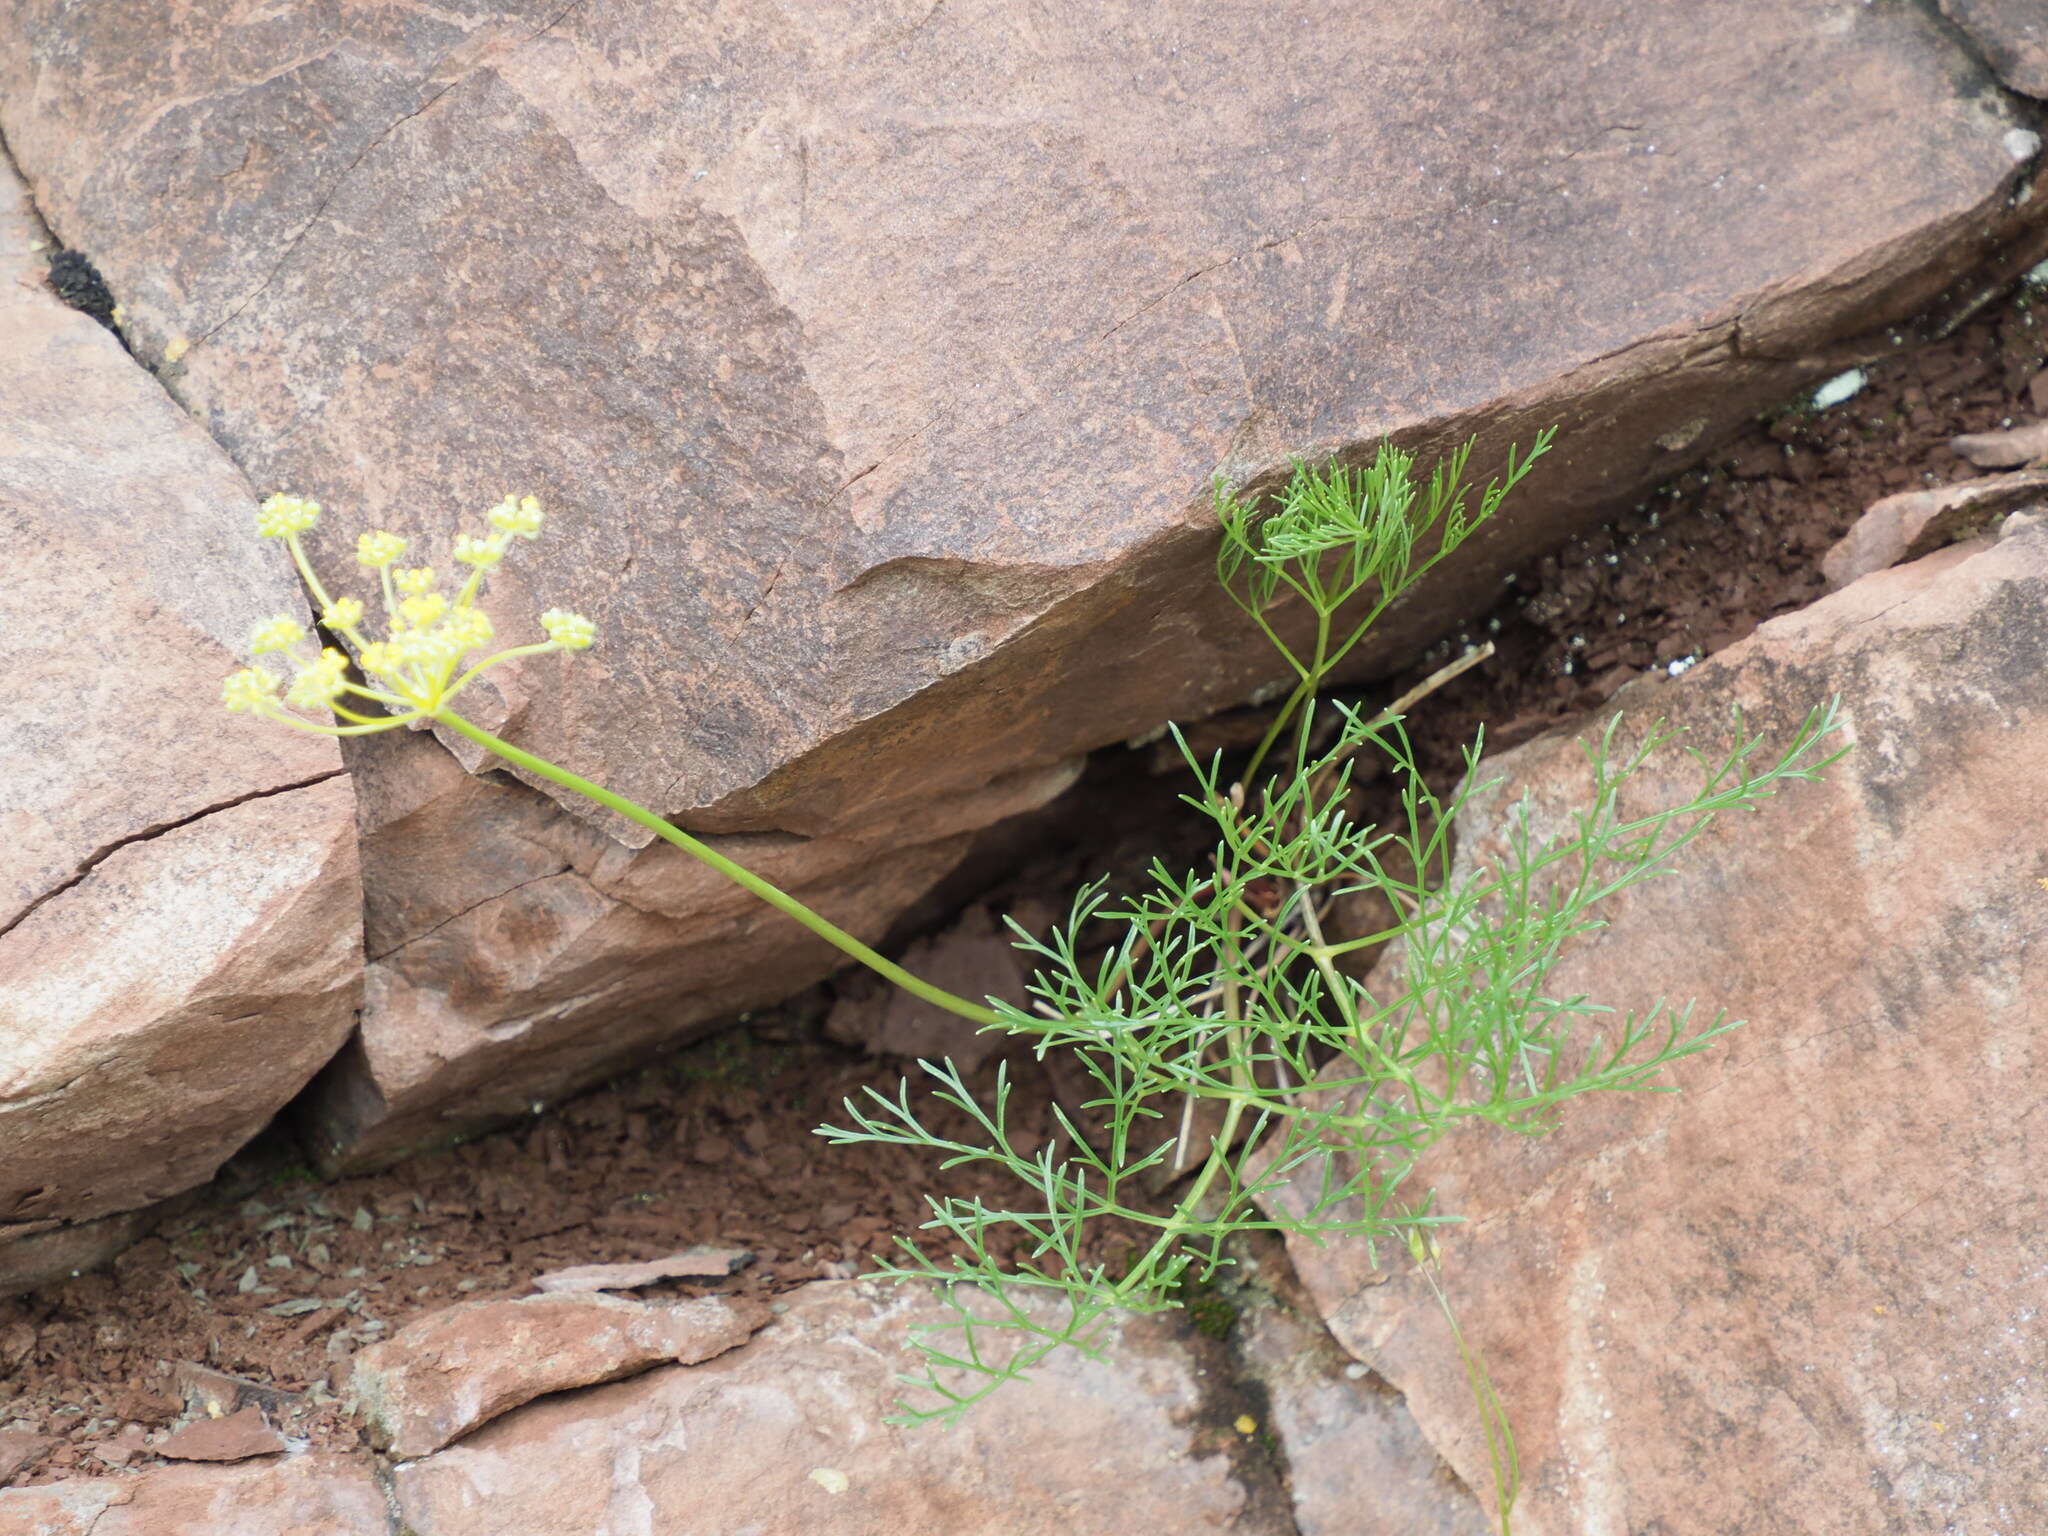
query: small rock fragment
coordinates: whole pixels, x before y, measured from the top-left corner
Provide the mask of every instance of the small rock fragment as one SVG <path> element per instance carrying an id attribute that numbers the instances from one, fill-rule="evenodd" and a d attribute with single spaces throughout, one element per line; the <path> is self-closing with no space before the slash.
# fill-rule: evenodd
<path id="1" fill-rule="evenodd" d="M 4 1486 L 21 1470 L 39 1460 L 55 1443 L 51 1438 L 21 1429 L 0 1429 L 0 1486 Z"/>
<path id="2" fill-rule="evenodd" d="M 754 1255 L 746 1250 L 699 1245 L 665 1257 L 638 1263 L 597 1264 L 567 1267 L 537 1275 L 532 1283 L 537 1290 L 550 1293 L 627 1290 L 672 1278 L 729 1276 L 752 1261 Z"/>
<path id="3" fill-rule="evenodd" d="M 184 1399 L 187 1410 L 214 1418 L 224 1418 L 254 1405 L 274 1422 L 299 1410 L 306 1403 L 303 1395 L 252 1380 L 221 1372 L 198 1363 L 189 1361 L 176 1363 L 173 1379 Z"/>
<path id="4" fill-rule="evenodd" d="M 1980 468 L 2011 468 L 2035 463 L 2048 458 L 2048 419 L 2012 429 L 1960 435 L 1952 438 L 1949 445 L 1952 451 Z"/>
<path id="5" fill-rule="evenodd" d="M 374 1444 L 404 1458 L 422 1457 L 502 1414 L 547 1393 L 614 1381 L 668 1362 L 696 1363 L 741 1345 L 767 1318 L 760 1308 L 713 1297 L 653 1305 L 593 1292 L 464 1303 L 425 1316 L 356 1355 L 350 1380 L 353 1408 L 369 1429 Z"/>
<path id="6" fill-rule="evenodd" d="M 286 1442 L 268 1425 L 259 1409 L 252 1405 L 224 1418 L 200 1420 L 166 1437 L 152 1448 L 157 1455 L 176 1460 L 212 1462 L 231 1462 L 284 1451 Z"/>
<path id="7" fill-rule="evenodd" d="M 2002 513 L 2048 500 L 2048 470 L 2030 470 L 1980 478 L 1922 491 L 1897 494 L 1876 501 L 1822 559 L 1822 568 L 1830 590 L 1837 590 L 1864 575 L 1925 556 L 1946 545 L 1984 533 Z"/>

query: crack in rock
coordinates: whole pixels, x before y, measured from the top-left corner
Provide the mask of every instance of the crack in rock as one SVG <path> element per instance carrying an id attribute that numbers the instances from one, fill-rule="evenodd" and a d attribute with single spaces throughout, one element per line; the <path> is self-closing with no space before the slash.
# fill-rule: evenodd
<path id="1" fill-rule="evenodd" d="M 0 929 L 0 938 L 4 938 L 45 904 L 84 881 L 96 867 L 117 852 L 136 843 L 150 840 L 195 823 L 207 817 L 255 801 L 312 787 L 344 775 L 347 769 L 337 768 L 308 778 L 252 791 L 223 801 L 210 804 L 183 816 L 150 825 L 105 844 L 83 859 L 71 875 L 32 900 Z"/>

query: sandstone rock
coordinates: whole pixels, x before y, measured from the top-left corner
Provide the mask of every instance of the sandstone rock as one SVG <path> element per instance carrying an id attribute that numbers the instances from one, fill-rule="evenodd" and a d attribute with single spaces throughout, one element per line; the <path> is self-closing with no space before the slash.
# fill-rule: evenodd
<path id="1" fill-rule="evenodd" d="M 497 774 L 473 779 L 428 738 L 416 735 L 355 756 L 366 874 L 367 1000 L 360 1033 L 302 1103 L 310 1143 L 330 1167 L 365 1166 L 461 1135 L 602 1080 L 633 1054 L 800 990 L 844 963 L 838 951 L 665 842 L 634 851 L 559 811 L 539 793 Z M 846 836 L 729 835 L 712 842 L 867 942 L 879 941 L 891 917 L 943 877 L 966 852 L 971 829 L 1040 805 L 1070 784 L 1081 766 L 1077 760 L 1007 776 L 979 790 Z"/>
<path id="2" fill-rule="evenodd" d="M 2048 458 L 2048 419 L 2012 429 L 1960 435 L 1951 440 L 1950 447 L 1955 453 L 1981 468 L 2008 468 L 2031 464 Z"/>
<path id="3" fill-rule="evenodd" d="M 276 1461 L 229 1467 L 171 1467 L 129 1476 L 82 1480 L 0 1492 L 0 1536 L 389 1536 L 383 1496 L 368 1465 L 337 1456 L 313 1454 Z"/>
<path id="4" fill-rule="evenodd" d="M 1279 1533 L 1289 1524 L 1252 1509 L 1226 1455 L 1205 1452 L 1197 1424 L 1204 1389 L 1191 1358 L 1158 1320 L 1132 1321 L 1110 1340 L 1102 1362 L 1070 1353 L 988 1399 L 954 1431 L 884 1426 L 907 1361 L 905 1325 L 936 1316 L 930 1300 L 857 1282 L 823 1282 L 792 1294 L 788 1311 L 746 1347 L 698 1366 L 659 1370 L 631 1382 L 532 1405 L 447 1451 L 395 1470 L 400 1513 L 418 1536 L 490 1536 L 521 1529 L 605 1530 L 631 1518 L 644 1530 L 801 1531 L 817 1536 L 940 1531 L 953 1536 L 1104 1536 L 1132 1531 Z"/>
<path id="5" fill-rule="evenodd" d="M 503 1413 L 546 1394 L 620 1379 L 665 1362 L 699 1362 L 742 1344 L 760 1321 L 751 1306 L 709 1297 L 669 1303 L 645 1303 L 597 1294 L 564 1294 L 462 1304 L 421 1318 L 355 1355 L 350 1391 L 375 1444 L 400 1457 L 415 1458 L 439 1449 Z"/>
<path id="6" fill-rule="evenodd" d="M 646 1286 L 664 1279 L 683 1277 L 726 1277 L 753 1261 L 754 1255 L 746 1250 L 699 1246 L 665 1257 L 638 1263 L 593 1264 L 567 1267 L 536 1276 L 533 1283 L 536 1290 L 551 1293 L 624 1290 Z"/>
<path id="7" fill-rule="evenodd" d="M 1830 588 L 1838 589 L 1869 573 L 1924 556 L 1944 546 L 1985 533 L 1998 518 L 2014 510 L 2048 503 L 2048 470 L 2032 470 L 1962 481 L 1923 491 L 1899 493 L 1874 502 L 1822 559 L 1822 569 Z"/>
<path id="8" fill-rule="evenodd" d="M 1237 1346 L 1245 1365 L 1269 1395 L 1271 1428 L 1286 1451 L 1295 1525 L 1301 1536 L 1490 1536 L 1494 1530 L 1471 1493 L 1447 1470 L 1396 1393 L 1336 1346 L 1319 1322 L 1274 1299 L 1249 1306 L 1237 1323 Z"/>
<path id="9" fill-rule="evenodd" d="M 19 1471 L 37 1460 L 56 1443 L 51 1438 L 20 1428 L 0 1429 L 0 1487 L 4 1487 Z"/>
<path id="10" fill-rule="evenodd" d="M 364 518 L 441 534 L 512 482 L 549 494 L 560 509 L 557 563 L 515 571 L 500 592 L 507 629 L 551 600 L 590 609 L 610 637 L 566 689 L 553 660 L 511 676 L 478 707 L 522 743 L 702 829 L 855 843 L 898 814 L 1248 696 L 1275 668 L 1211 584 L 1210 481 L 1264 482 L 1296 454 L 1362 453 L 1390 434 L 1428 450 L 1479 432 L 1481 466 L 1551 422 L 1565 441 L 1504 523 L 1386 626 L 1364 669 L 1405 661 L 1418 641 L 1490 601 L 1505 571 L 1705 452 L 1749 413 L 1831 369 L 1830 347 L 1911 312 L 2048 205 L 2014 198 L 2009 113 L 1950 33 L 1914 9 L 1757 0 L 1656 12 L 1617 0 L 1484 18 L 1452 0 L 1318 14 L 1148 4 L 1020 30 L 1000 10 L 907 5 L 743 13 L 674 1 L 649 11 L 526 3 L 320 15 L 207 5 L 109 23 L 57 0 L 7 0 L 0 124 L 57 230 L 107 273 L 139 350 L 265 489 L 290 483 L 346 513 L 315 542 L 332 556 Z M 363 1040 L 324 1093 L 328 1138 L 369 1157 L 464 1127 L 438 1113 L 472 1096 L 492 1115 L 587 1080 L 699 1012 L 647 1018 L 634 967 L 670 990 L 709 968 L 718 1008 L 815 977 L 823 960 L 706 943 L 724 911 L 649 924 L 552 874 L 523 889 L 472 878 L 476 910 L 374 980 Z M 843 905 L 901 905 L 945 860 L 927 847 Z M 503 942 L 531 914 L 543 938 L 522 967 Z M 510 881 L 540 856 L 498 849 L 480 861 Z M 426 908 L 434 892 L 391 885 L 371 900 Z M 820 896 L 849 883 L 841 864 L 802 876 Z"/>
<path id="11" fill-rule="evenodd" d="M 290 577 L 249 539 L 255 503 L 238 471 L 102 327 L 59 304 L 36 279 L 35 227 L 10 179 L 0 195 L 0 400 L 0 667 L 9 681 L 0 721 L 0 1119 L 0 1284 L 26 1284 L 95 1260 L 134 1234 L 129 1212 L 205 1180 L 331 1057 L 354 1020 L 361 961 L 353 802 L 332 743 L 294 733 L 236 730 L 218 710 L 220 678 L 239 663 L 248 628 L 277 611 L 305 611 Z"/>
<path id="12" fill-rule="evenodd" d="M 259 1408 L 252 1406 L 220 1418 L 202 1418 L 163 1437 L 151 1447 L 156 1454 L 168 1459 L 201 1462 L 234 1462 L 284 1451 L 285 1441 L 266 1421 Z"/>
<path id="13" fill-rule="evenodd" d="M 2029 1110 L 2048 1088 L 2048 902 L 2042 838 L 2048 706 L 2048 534 L 2038 529 L 1877 574 L 1761 630 L 1656 694 L 1657 707 L 1710 742 L 1725 738 L 1730 705 L 1778 731 L 1837 691 L 1858 746 L 1819 786 L 1799 786 L 1739 825 L 1722 824 L 1687 851 L 1675 875 L 1631 890 L 1561 964 L 1547 990 L 1635 1010 L 1697 996 L 1749 1024 L 1673 1074 L 1685 1092 L 1576 1102 L 1548 1139 L 1453 1138 L 1432 1151 L 1414 1180 L 1468 1222 L 1446 1235 L 1446 1280 L 1466 1331 L 1484 1351 L 1519 1438 L 1526 1491 L 1514 1525 L 1527 1536 L 1658 1528 L 1772 1533 L 2031 1527 L 2048 1508 L 2038 1449 L 2048 1435 L 2048 1347 L 2035 1321 L 2048 1251 L 2048 1124 Z M 1470 1484 L 1485 1486 L 1484 1450 L 1456 1352 L 1427 1293 L 1411 1275 L 1370 1287 L 1360 1247 L 1298 1245 L 1293 1256 L 1339 1341 L 1399 1387 L 1426 1433 Z M 1460 861 L 1487 858 L 1510 795 L 1534 793 L 1539 833 L 1573 810 L 1585 769 L 1574 742 L 1546 737 L 1494 763 L 1509 778 L 1460 827 Z M 1669 760 L 1631 799 L 1644 807 L 1686 792 L 1686 766 Z"/>
<path id="14" fill-rule="evenodd" d="M 2048 97 L 2048 17 L 2033 0 L 1941 0 L 1941 10 L 1971 37 L 2005 84 L 2014 90 L 2035 97 Z"/>
<path id="15" fill-rule="evenodd" d="M 964 1072 L 970 1072 L 1003 1046 L 1003 1036 L 983 1033 L 971 1023 L 873 978 L 860 978 L 838 998 L 826 1019 L 825 1032 L 833 1039 L 862 1046 L 871 1052 L 915 1059 L 950 1059 Z M 985 906 L 970 906 L 950 927 L 910 945 L 901 962 L 916 975 L 977 1003 L 994 996 L 1016 1005 L 1025 1002 L 1029 967 L 1015 946 L 1015 937 Z"/>

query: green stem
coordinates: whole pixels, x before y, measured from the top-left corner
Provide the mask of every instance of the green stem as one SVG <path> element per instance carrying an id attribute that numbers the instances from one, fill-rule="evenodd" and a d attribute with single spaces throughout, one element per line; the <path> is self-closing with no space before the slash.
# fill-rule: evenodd
<path id="1" fill-rule="evenodd" d="M 908 972 L 767 881 L 638 804 L 498 738 L 453 711 L 443 709 L 432 717 L 508 762 L 581 795 L 636 822 L 713 869 L 904 990 L 948 1012 L 984 1026 L 1002 1022 L 993 1011 L 929 983 Z"/>

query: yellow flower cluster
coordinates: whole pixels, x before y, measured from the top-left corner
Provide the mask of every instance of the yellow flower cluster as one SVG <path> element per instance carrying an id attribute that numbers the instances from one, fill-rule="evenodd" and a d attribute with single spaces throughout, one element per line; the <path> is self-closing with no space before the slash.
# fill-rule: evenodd
<path id="1" fill-rule="evenodd" d="M 537 499 L 508 495 L 485 515 L 490 534 L 458 536 L 452 557 L 470 570 L 453 595 L 441 590 L 433 566 L 395 568 L 409 541 L 381 529 L 360 535 L 355 552 L 360 567 L 376 572 L 387 625 L 383 638 L 365 634 L 366 605 L 354 596 L 331 597 L 308 561 L 298 536 L 316 525 L 322 509 L 314 500 L 279 494 L 266 499 L 256 515 L 259 536 L 284 540 L 321 613 L 321 625 L 346 643 L 348 652 L 329 646 L 308 661 L 295 649 L 307 638 L 304 628 L 287 615 L 261 623 L 251 636 L 250 651 L 258 657 L 278 652 L 297 668 L 288 685 L 262 665 L 244 668 L 224 680 L 223 703 L 230 711 L 259 714 L 297 727 L 334 735 L 362 735 L 436 717 L 459 692 L 485 670 L 517 657 L 590 648 L 597 635 L 590 619 L 554 608 L 540 615 L 546 641 L 506 649 L 468 665 L 470 654 L 495 639 L 494 625 L 476 603 L 486 573 L 501 561 L 514 539 L 537 539 L 545 519 Z M 293 710 L 328 713 L 342 724 L 300 718 Z"/>

